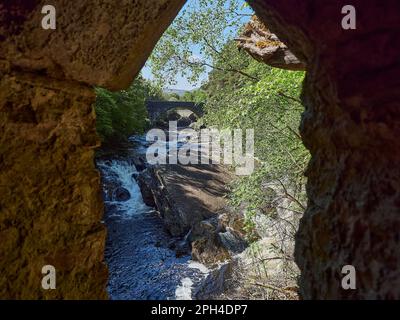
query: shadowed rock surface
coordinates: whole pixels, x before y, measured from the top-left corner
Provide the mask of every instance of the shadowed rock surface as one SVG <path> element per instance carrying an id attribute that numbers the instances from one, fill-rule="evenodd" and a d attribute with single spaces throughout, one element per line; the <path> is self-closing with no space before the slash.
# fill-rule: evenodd
<path id="1" fill-rule="evenodd" d="M 105 236 L 105 231 L 100 221 L 102 217 L 102 200 L 99 188 L 99 176 L 93 165 L 94 148 L 99 146 L 95 130 L 95 120 L 91 105 L 94 101 L 94 94 L 90 88 L 74 83 L 53 81 L 50 85 L 46 78 L 27 74 L 15 73 L 2 73 L 0 77 L 0 125 L 1 129 L 0 142 L 0 211 L 0 298 L 88 298 L 92 297 L 105 298 L 104 285 L 107 278 L 107 272 L 102 262 Z M 42 266 L 52 264 L 57 270 L 57 290 L 41 290 Z"/>

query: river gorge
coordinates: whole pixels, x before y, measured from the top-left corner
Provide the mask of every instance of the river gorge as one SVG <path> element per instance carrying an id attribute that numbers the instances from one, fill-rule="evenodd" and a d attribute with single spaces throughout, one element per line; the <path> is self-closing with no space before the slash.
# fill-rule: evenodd
<path id="1" fill-rule="evenodd" d="M 208 245 L 201 242 L 210 235 L 205 233 L 204 228 L 216 223 L 217 211 L 224 209 L 225 203 L 224 196 L 226 192 L 225 185 L 231 177 L 228 171 L 212 166 L 184 167 L 180 165 L 154 168 L 146 164 L 146 151 L 149 145 L 144 136 L 132 136 L 127 144 L 117 150 L 108 151 L 98 157 L 96 163 L 101 174 L 105 209 L 103 221 L 107 229 L 107 236 L 105 252 L 105 260 L 109 270 L 108 292 L 110 299 L 193 299 L 202 291 L 209 291 L 205 286 L 227 260 L 229 250 L 221 248 L 211 254 Z M 160 170 L 157 174 L 163 174 L 163 182 L 172 186 L 164 196 L 157 193 L 157 189 L 165 189 L 161 186 L 153 186 L 153 190 L 146 189 L 145 184 L 151 189 L 151 178 L 149 173 L 153 170 Z M 193 259 L 192 252 L 198 238 L 201 245 Z M 223 287 L 223 276 L 219 284 L 213 283 L 213 289 Z M 182 216 L 171 217 L 171 213 L 162 212 L 166 209 Z M 178 141 L 178 148 L 184 145 L 184 141 Z M 217 175 L 221 180 L 215 180 L 212 175 Z M 168 199 L 168 204 L 163 203 L 163 197 Z M 242 243 L 242 248 L 232 249 L 241 251 L 245 248 Z M 175 181 L 169 180 L 171 176 L 176 177 Z M 152 193 L 155 198 L 151 199 L 148 193 Z M 224 232 L 218 231 L 223 238 Z M 217 257 L 211 257 L 215 252 Z"/>

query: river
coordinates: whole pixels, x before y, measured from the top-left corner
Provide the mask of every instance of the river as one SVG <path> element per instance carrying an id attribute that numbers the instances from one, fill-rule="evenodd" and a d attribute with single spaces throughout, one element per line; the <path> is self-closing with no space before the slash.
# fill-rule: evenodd
<path id="1" fill-rule="evenodd" d="M 107 236 L 105 252 L 105 260 L 109 270 L 108 294 L 111 300 L 180 299 L 192 299 L 196 290 L 207 276 L 209 271 L 205 266 L 197 262 L 192 261 L 190 255 L 177 257 L 175 251 L 170 247 L 174 240 L 165 229 L 162 220 L 154 209 L 145 205 L 139 187 L 134 177 L 138 173 L 131 157 L 135 154 L 144 154 L 148 145 L 142 137 L 131 137 L 132 144 L 123 156 L 119 155 L 111 158 L 97 160 L 97 166 L 101 173 L 102 178 L 105 208 L 104 221 L 107 228 Z M 114 191 L 109 192 L 111 186 L 112 190 L 121 187 L 129 191 L 130 196 L 128 200 L 118 200 Z"/>

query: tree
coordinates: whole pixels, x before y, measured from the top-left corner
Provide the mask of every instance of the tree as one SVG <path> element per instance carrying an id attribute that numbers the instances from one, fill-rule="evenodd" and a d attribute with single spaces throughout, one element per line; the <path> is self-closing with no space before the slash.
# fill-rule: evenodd
<path id="1" fill-rule="evenodd" d="M 145 99 L 162 99 L 162 91 L 151 83 L 139 76 L 128 89 L 117 92 L 111 92 L 103 88 L 96 88 L 96 97 L 95 108 L 97 120 L 97 130 L 104 144 L 118 143 L 126 140 L 130 135 L 135 134 L 143 133 L 147 125 L 147 111 L 145 105 Z"/>
<path id="2" fill-rule="evenodd" d="M 180 72 L 195 82 L 204 71 L 209 71 L 207 80 L 200 89 L 185 94 L 184 100 L 204 102 L 205 114 L 201 120 L 202 124 L 220 129 L 254 129 L 254 138 L 256 169 L 251 175 L 234 180 L 229 197 L 231 206 L 238 212 L 244 213 L 245 228 L 250 242 L 257 244 L 256 220 L 262 215 L 261 221 L 270 221 L 261 228 L 272 226 L 272 232 L 275 242 L 268 250 L 272 250 L 285 261 L 285 273 L 289 270 L 296 270 L 293 261 L 293 251 L 294 235 L 306 204 L 305 183 L 304 171 L 309 160 L 309 154 L 301 142 L 298 126 L 303 108 L 299 99 L 304 73 L 300 71 L 290 71 L 272 68 L 253 59 L 245 51 L 240 51 L 234 41 L 244 21 L 239 1 L 230 1 L 226 6 L 222 0 L 193 2 L 197 4 L 197 10 L 186 8 L 162 38 L 151 58 L 153 71 L 160 80 L 167 81 Z M 288 272 L 291 284 L 295 283 L 296 271 Z M 267 262 L 258 255 L 255 260 L 261 265 Z M 200 51 L 200 56 L 196 55 L 196 48 Z"/>
<path id="3" fill-rule="evenodd" d="M 189 101 L 199 103 L 204 102 L 206 99 L 206 93 L 202 88 L 194 90 L 185 92 L 183 96 L 181 98 L 182 101 Z"/>
<path id="4" fill-rule="evenodd" d="M 238 76 L 223 72 L 217 69 L 210 73 L 209 80 L 203 87 L 207 95 L 204 121 L 210 126 L 216 126 L 221 129 L 248 128 L 253 128 L 255 133 L 255 155 L 258 165 L 256 172 L 251 176 L 240 180 L 232 195 L 235 205 L 245 202 L 253 209 L 260 209 L 271 206 L 263 193 L 262 185 L 267 181 L 282 181 L 288 190 L 296 190 L 296 199 L 299 203 L 293 202 L 293 210 L 301 211 L 305 201 L 304 187 L 305 181 L 303 173 L 309 158 L 300 138 L 298 126 L 303 108 L 298 98 L 300 94 L 304 73 L 271 68 L 254 60 L 245 53 L 230 49 L 231 57 L 239 62 L 245 72 L 261 80 L 255 81 L 244 75 Z M 227 43 L 225 48 L 232 48 L 231 44 Z"/>

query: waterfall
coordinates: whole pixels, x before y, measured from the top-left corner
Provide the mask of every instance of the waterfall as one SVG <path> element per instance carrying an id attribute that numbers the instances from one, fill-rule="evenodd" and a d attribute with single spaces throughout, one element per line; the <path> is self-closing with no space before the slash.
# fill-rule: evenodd
<path id="1" fill-rule="evenodd" d="M 103 190 L 107 189 L 108 184 L 117 185 L 129 191 L 130 197 L 127 201 L 119 201 L 113 196 L 112 192 L 105 192 L 104 196 L 106 207 L 113 205 L 117 208 L 116 214 L 124 218 L 129 218 L 135 215 L 150 211 L 152 209 L 144 204 L 140 190 L 140 189 L 134 177 L 137 173 L 135 166 L 127 161 L 119 160 L 108 160 L 104 161 L 100 161 L 96 164 L 101 171 L 103 178 Z"/>
<path id="2" fill-rule="evenodd" d="M 170 248 L 171 242 L 183 239 L 173 239 L 165 229 L 162 220 L 154 209 L 145 205 L 140 190 L 135 178 L 138 173 L 128 156 L 124 159 L 98 160 L 97 166 L 101 173 L 105 208 L 104 219 L 107 229 L 107 236 L 105 252 L 105 258 L 109 271 L 108 293 L 111 299 L 191 299 L 193 291 L 203 282 L 209 271 L 206 267 L 199 263 L 194 263 L 189 255 L 177 257 L 174 250 Z M 143 145 L 139 145 L 134 151 L 144 151 Z M 118 199 L 118 190 L 122 191 L 123 199 Z"/>

